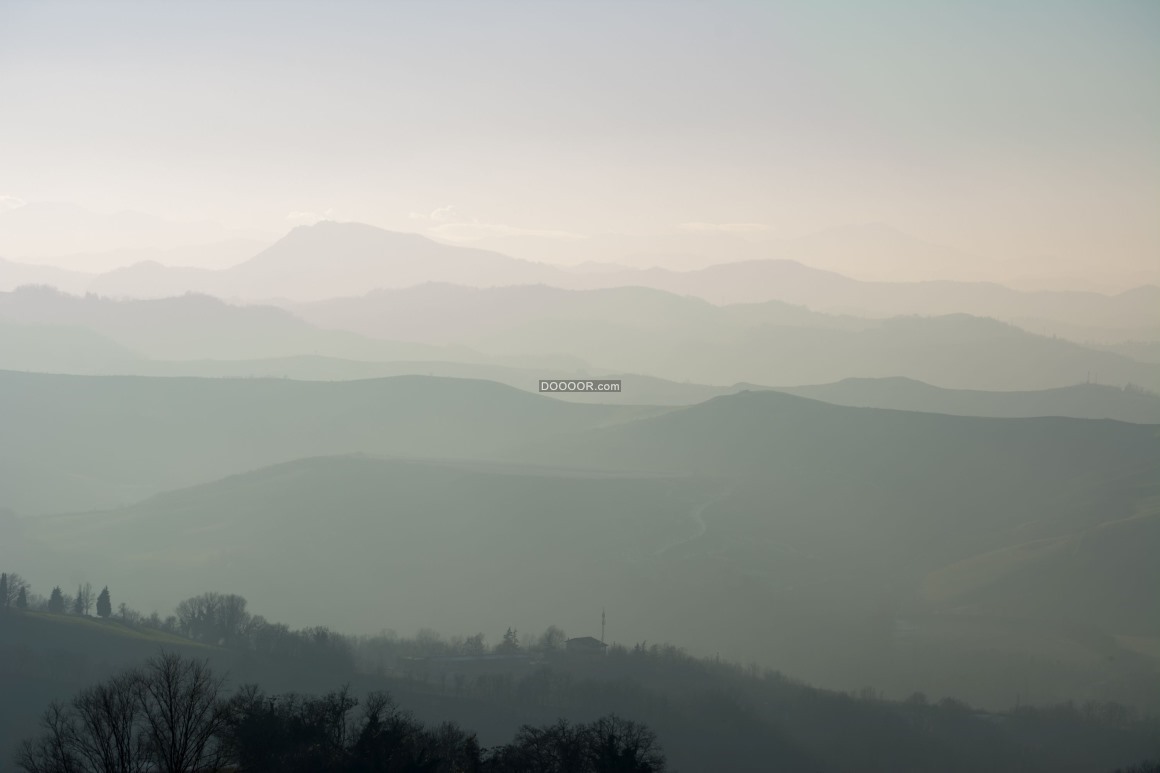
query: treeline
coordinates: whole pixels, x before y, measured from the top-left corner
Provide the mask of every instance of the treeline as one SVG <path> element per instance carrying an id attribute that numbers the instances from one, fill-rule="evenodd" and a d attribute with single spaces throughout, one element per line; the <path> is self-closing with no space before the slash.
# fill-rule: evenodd
<path id="1" fill-rule="evenodd" d="M 496 744 L 524 724 L 546 727 L 562 717 L 581 724 L 610 711 L 646 724 L 659 738 L 674 766 L 689 770 L 726 768 L 732 770 L 903 771 L 1097 771 L 1160 755 L 1160 723 L 1116 702 L 1093 701 L 982 712 L 955 698 L 915 694 L 905 701 L 890 700 L 871 687 L 852 692 L 822 690 L 790 679 L 776 671 L 689 655 L 677 647 L 661 644 L 611 645 L 603 656 L 571 656 L 564 651 L 565 632 L 555 627 L 526 638 L 511 626 L 494 646 L 482 635 L 445 638 L 429 630 L 408 638 L 389 633 L 368 637 L 348 637 L 323 628 L 293 629 L 251 613 L 243 596 L 207 592 L 181 602 L 170 616 L 143 616 L 121 605 L 105 625 L 138 629 L 145 634 L 107 648 L 100 643 L 102 625 L 84 626 L 87 645 L 64 654 L 61 636 L 43 615 L 12 615 L 7 636 L 0 618 L 0 677 L 7 663 L 23 665 L 6 673 L 24 685 L 27 706 L 42 705 L 52 697 L 47 686 L 52 681 L 69 692 L 111 673 L 100 664 L 132 644 L 144 659 L 152 650 L 150 628 L 190 641 L 187 651 L 205 653 L 215 664 L 247 681 L 314 693 L 347 681 L 364 694 L 386 690 L 430 723 L 451 717 Z M 315 699 L 271 697 L 278 706 L 322 710 Z M 303 720 L 268 715 L 263 722 L 290 726 Z M 82 632 L 68 631 L 68 647 Z M 30 732 L 26 723 L 12 741 Z"/>
<path id="2" fill-rule="evenodd" d="M 95 609 L 97 615 L 103 618 L 109 618 L 114 614 L 108 587 L 95 594 L 91 583 L 85 583 L 78 586 L 75 595 L 66 594 L 59 586 L 55 586 L 46 598 L 32 593 L 30 584 L 17 573 L 0 573 L 0 611 L 12 609 L 38 611 L 56 614 L 73 614 L 87 616 Z"/>
<path id="3" fill-rule="evenodd" d="M 271 696 L 248 684 L 227 699 L 222 684 L 206 663 L 165 652 L 138 669 L 126 671 L 79 693 L 67 704 L 53 703 L 43 715 L 41 736 L 23 743 L 16 762 L 25 773 L 130 773 L 153 770 L 169 773 L 204 773 L 227 770 L 250 773 L 594 773 L 662 773 L 666 768 L 665 758 L 652 731 L 642 725 L 611 715 L 583 725 L 562 721 L 546 727 L 523 726 L 509 744 L 483 750 L 475 735 L 448 721 L 429 728 L 398 707 L 385 692 L 370 693 L 361 703 L 346 687 L 319 697 L 290 694 Z"/>

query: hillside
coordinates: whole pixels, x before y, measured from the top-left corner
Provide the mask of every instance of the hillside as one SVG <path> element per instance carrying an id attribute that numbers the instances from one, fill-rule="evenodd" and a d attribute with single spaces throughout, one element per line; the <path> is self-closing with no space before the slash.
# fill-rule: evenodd
<path id="1" fill-rule="evenodd" d="M 36 372 L 86 374 L 129 372 L 145 366 L 145 359 L 126 347 L 87 328 L 56 325 L 16 324 L 0 319 L 0 369 Z"/>
<path id="2" fill-rule="evenodd" d="M 628 418 L 650 409 L 564 403 L 489 382 L 419 376 L 348 382 L 301 382 L 282 379 L 209 379 L 59 376 L 0 371 L 0 402 L 20 408 L 9 413 L 0 442 L 0 504 L 25 514 L 115 506 L 162 491 L 305 456 L 358 452 L 439 457 L 485 457 L 503 448 Z"/>
<path id="3" fill-rule="evenodd" d="M 387 613 L 402 628 L 513 625 L 535 630 L 555 621 L 574 631 L 605 605 L 619 637 L 656 641 L 682 636 L 693 651 L 770 664 L 821 684 L 849 689 L 871 682 L 892 691 L 937 690 L 989 705 L 1010 705 L 1010 672 L 1021 673 L 1021 695 L 1041 701 L 1083 696 L 1148 702 L 1160 664 L 1143 651 L 1160 639 L 1160 616 L 1145 589 L 1153 578 L 1146 556 L 1157 548 L 1147 509 L 1160 493 L 1160 442 L 1153 426 L 1064 419 L 982 419 L 835 406 L 764 391 L 737 395 L 593 430 L 574 425 L 549 439 L 492 450 L 515 466 L 459 462 L 416 462 L 347 457 L 296 462 L 165 495 L 109 512 L 25 520 L 18 553 L 40 566 L 117 579 L 150 607 L 195 591 L 197 577 L 212 576 L 294 623 L 311 619 L 351 630 L 376 630 Z M 1072 594 L 1045 608 L 1042 589 L 1069 575 Z M 1137 541 L 1128 561 L 1101 545 Z M 500 599 L 511 623 L 487 622 Z M 1057 543 L 1064 549 L 1037 554 L 1020 546 Z M 1005 550 L 1020 558 L 993 570 Z M 348 603 L 328 604 L 335 593 Z"/>
<path id="4" fill-rule="evenodd" d="M 459 342 L 476 338 L 484 338 L 544 324 L 600 325 L 665 333 L 673 338 L 692 335 L 717 339 L 760 324 L 775 324 L 854 329 L 867 327 L 865 320 L 825 315 L 780 302 L 719 307 L 694 296 L 679 295 L 639 286 L 629 286 L 590 290 L 570 290 L 544 285 L 479 288 L 459 285 L 430 283 L 404 289 L 378 290 L 361 296 L 285 305 L 294 314 L 321 327 L 348 330 L 382 338 L 433 343 Z"/>
<path id="5" fill-rule="evenodd" d="M 711 330 L 685 337 L 605 323 L 580 324 L 558 320 L 546 320 L 499 334 L 469 339 L 470 347 L 495 356 L 528 356 L 566 351 L 596 367 L 640 373 L 676 381 L 725 385 L 741 382 L 787 386 L 824 383 L 850 378 L 910 378 L 945 388 L 991 390 L 1040 390 L 1076 384 L 1097 373 L 1101 383 L 1122 386 L 1129 383 L 1154 391 L 1160 390 L 1160 366 L 1138 362 L 1110 352 L 1090 349 L 1063 340 L 1034 335 L 993 320 L 959 315 L 933 318 L 893 318 L 857 330 L 781 325 L 756 325 L 727 336 Z"/>
<path id="6" fill-rule="evenodd" d="M 233 588 L 277 618 L 301 625 L 312 621 L 351 631 L 374 632 L 389 624 L 409 631 L 425 626 L 446 630 L 495 628 L 497 604 L 525 630 L 543 629 L 553 622 L 578 628 L 591 617 L 593 598 L 607 598 L 627 568 L 691 533 L 688 514 L 716 489 L 710 484 L 668 476 L 585 473 L 568 470 L 471 462 L 427 462 L 346 456 L 300 460 L 161 495 L 113 511 L 25 519 L 19 553 L 0 557 L 9 564 L 36 555 L 25 575 L 67 570 L 110 578 L 137 606 L 162 608 L 198 591 L 207 576 L 220 588 Z M 622 612 L 622 630 L 629 636 L 629 615 Z M 330 604 L 336 593 L 351 603 Z"/>
<path id="7" fill-rule="evenodd" d="M 236 306 L 208 296 L 190 295 L 154 300 L 120 301 L 94 296 L 71 296 L 45 288 L 26 287 L 10 293 L 0 293 L 0 319 L 15 324 L 84 328 L 112 340 L 145 357 L 175 360 L 211 358 L 240 359 L 312 354 L 370 360 L 421 359 L 450 359 L 456 354 L 471 361 L 471 352 L 369 339 L 349 333 L 320 330 L 278 308 L 266 306 Z"/>
<path id="8" fill-rule="evenodd" d="M 1151 521 L 1123 521 L 1148 512 L 1160 490 L 1160 440 L 1153 426 L 1058 419 L 983 419 L 832 406 L 772 392 L 752 392 L 726 397 L 528 451 L 528 457 L 554 464 L 717 475 L 730 482 L 730 492 L 704 512 L 705 534 L 675 551 L 681 567 L 667 575 L 674 588 L 721 581 L 728 576 L 756 597 L 874 618 L 885 626 L 867 638 L 861 657 L 895 639 L 906 626 L 926 626 L 927 615 L 966 612 L 1025 620 L 1066 621 L 1102 632 L 1103 648 L 1112 634 L 1160 637 L 1160 617 L 1147 592 L 1150 569 L 1143 555 L 1119 564 L 1114 550 L 1096 547 L 1134 537 L 1156 550 Z M 988 555 L 1043 541 L 1086 548 L 1071 562 L 1021 560 L 1017 572 L 973 572 L 970 587 L 940 597 L 923 591 L 953 566 L 970 566 Z M 1074 577 L 1093 579 L 1080 594 L 1081 579 L 1066 582 L 1075 592 L 1043 607 L 1044 588 L 1081 564 Z M 1041 650 L 1030 639 L 1063 631 L 1049 626 L 1014 648 L 1027 656 Z M 768 635 L 791 640 L 794 635 L 777 627 L 757 626 Z M 993 623 L 978 617 L 966 625 L 983 632 Z M 994 640 L 982 634 L 974 647 L 994 646 Z M 1091 652 L 1078 658 L 1093 664 Z"/>
<path id="9" fill-rule="evenodd" d="M 1147 424 L 1160 424 L 1160 396 L 1140 390 L 1088 383 L 1045 390 L 1005 392 L 941 389 L 915 380 L 902 378 L 848 379 L 835 383 L 796 387 L 779 387 L 777 391 L 840 405 L 883 408 L 955 415 L 1003 418 L 1019 418 L 1052 416 L 1111 420 Z"/>
<path id="10" fill-rule="evenodd" d="M 520 725 L 555 725 L 561 718 L 573 725 L 610 712 L 647 726 L 655 734 L 673 770 L 728 770 L 744 773 L 782 769 L 815 773 L 924 773 L 931 770 L 1008 773 L 1080 773 L 1103 771 L 1147 757 L 1155 750 L 1156 720 L 1141 720 L 1113 704 L 1032 708 L 982 713 L 950 698 L 934 703 L 919 695 L 904 702 L 887 701 L 867 690 L 856 696 L 817 689 L 771 671 L 759 672 L 715 659 L 695 660 L 672 646 L 614 646 L 606 658 L 576 658 L 535 648 L 518 674 L 501 668 L 457 675 L 453 688 L 435 674 L 419 674 L 399 668 L 405 663 L 439 663 L 402 652 L 435 653 L 447 643 L 437 638 L 354 640 L 331 632 L 318 640 L 326 643 L 294 654 L 200 646 L 181 640 L 167 644 L 168 651 L 206 662 L 216 675 L 227 675 L 226 695 L 242 684 L 257 684 L 268 697 L 288 690 L 302 695 L 330 694 L 344 684 L 359 698 L 374 690 L 385 690 L 403 711 L 432 726 L 451 721 L 472 732 L 484 748 L 507 742 Z M 81 689 L 158 653 L 139 644 L 166 635 L 145 627 L 60 616 L 16 613 L 0 616 L 0 668 L 7 690 L 0 698 L 0 755 L 37 731 L 36 713 L 52 699 L 66 700 Z M 285 629 L 262 618 L 254 631 Z M 367 668 L 367 660 L 378 661 L 380 668 Z"/>
<path id="11" fill-rule="evenodd" d="M 785 260 L 754 260 L 716 265 L 693 271 L 679 272 L 656 268 L 640 271 L 585 275 L 589 287 L 640 285 L 684 295 L 693 295 L 718 304 L 753 303 L 774 300 L 805 306 L 819 312 L 878 317 L 913 314 L 932 315 L 963 313 L 1009 320 L 1030 317 L 1045 325 L 1078 326 L 1090 329 L 1143 328 L 1156 326 L 1160 287 L 1145 286 L 1111 296 L 1094 292 L 1060 291 L 1025 292 L 986 282 L 929 281 L 917 282 L 866 282 Z"/>
<path id="12" fill-rule="evenodd" d="M 480 289 L 445 285 L 424 286 L 286 307 L 316 325 L 384 338 L 433 344 L 455 344 L 496 357 L 516 358 L 570 356 L 599 369 L 640 374 L 673 381 L 725 386 L 741 382 L 787 386 L 824 383 L 849 378 L 908 378 L 948 388 L 986 390 L 1041 390 L 1071 385 L 1095 377 L 1102 383 L 1160 389 L 1160 367 L 1111 352 L 1028 332 L 996 320 L 963 314 L 929 317 L 896 317 L 882 320 L 823 314 L 780 302 L 716 306 L 692 296 L 681 296 L 640 287 L 571 291 L 541 286 Z"/>

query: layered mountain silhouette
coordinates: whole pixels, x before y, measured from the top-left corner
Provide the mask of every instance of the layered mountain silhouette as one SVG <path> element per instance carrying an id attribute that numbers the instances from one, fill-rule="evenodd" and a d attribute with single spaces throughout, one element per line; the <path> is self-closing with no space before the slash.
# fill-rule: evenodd
<path id="1" fill-rule="evenodd" d="M 963 315 L 872 320 L 824 315 L 781 303 L 722 306 L 644 288 L 574 291 L 538 286 L 485 289 L 429 284 L 406 290 L 382 291 L 358 298 L 288 306 L 242 306 L 199 295 L 142 301 L 117 301 L 93 296 L 77 297 L 38 287 L 0 294 L 1 368 L 74 373 L 235 376 L 280 376 L 332 380 L 417 373 L 485 378 L 532 390 L 544 378 L 604 377 L 624 373 L 639 391 L 625 391 L 613 398 L 621 402 L 685 404 L 733 390 L 735 384 L 778 386 L 821 384 L 852 378 L 907 378 L 950 389 L 1044 390 L 1091 382 L 1160 391 L 1160 365 L 1136 361 L 1117 353 L 1032 334 L 997 322 Z M 1093 415 L 1078 408 L 1066 408 L 1065 415 Z"/>
<path id="2" fill-rule="evenodd" d="M 496 252 L 442 244 L 415 234 L 393 232 L 357 223 L 324 222 L 297 228 L 252 258 L 230 268 L 213 271 L 178 268 L 146 263 L 95 278 L 84 287 L 114 297 L 159 297 L 187 291 L 245 300 L 288 299 L 302 301 L 361 294 L 374 289 L 406 288 L 430 281 L 484 287 L 540 283 L 573 290 L 639 286 L 698 297 L 719 304 L 783 301 L 817 311 L 878 317 L 908 314 L 966 313 L 1026 324 L 1035 332 L 1071 335 L 1096 340 L 1143 338 L 1159 326 L 1160 287 L 1150 286 L 1114 295 L 1086 292 L 1021 292 L 990 283 L 945 281 L 909 282 L 865 282 L 786 259 L 762 259 L 716 265 L 696 270 L 678 271 L 656 268 L 594 271 L 575 270 L 513 258 Z M 80 278 L 73 274 L 57 274 L 10 263 L 0 265 L 0 289 L 40 281 L 75 290 Z"/>
<path id="3" fill-rule="evenodd" d="M 577 291 L 538 286 L 482 289 L 425 284 L 411 289 L 375 292 L 362 297 L 288 306 L 314 324 L 396 339 L 459 344 L 496 356 L 544 356 L 567 351 L 592 367 L 621 372 L 634 372 L 676 381 L 725 385 L 740 382 L 779 385 L 822 383 L 853 377 L 872 378 L 905 377 L 949 388 L 1031 390 L 1065 386 L 1096 379 L 1115 385 L 1131 384 L 1160 391 L 1160 369 L 1103 349 L 1086 348 L 1065 340 L 1033 334 L 995 320 L 964 315 L 933 317 L 909 316 L 880 320 L 828 315 L 776 301 L 718 306 L 699 299 L 638 287 Z"/>
<path id="4" fill-rule="evenodd" d="M 190 294 L 166 299 L 117 301 L 97 296 L 76 297 L 42 287 L 27 287 L 11 293 L 0 293 L 0 324 L 20 326 L 11 334 L 34 335 L 36 326 L 79 329 L 96 334 L 144 358 L 181 361 L 204 359 L 238 360 L 310 355 L 368 361 L 456 360 L 466 362 L 487 362 L 491 359 L 462 347 L 435 346 L 370 338 L 349 332 L 318 329 L 279 307 L 231 304 L 210 296 Z M 543 360 L 544 366 L 561 367 L 575 362 L 562 357 Z M 125 364 L 116 360 L 100 372 L 117 372 Z M 535 358 L 521 363 L 529 366 L 541 361 Z M 521 364 L 519 357 L 507 364 Z M 4 366 L 18 369 L 18 363 Z"/>

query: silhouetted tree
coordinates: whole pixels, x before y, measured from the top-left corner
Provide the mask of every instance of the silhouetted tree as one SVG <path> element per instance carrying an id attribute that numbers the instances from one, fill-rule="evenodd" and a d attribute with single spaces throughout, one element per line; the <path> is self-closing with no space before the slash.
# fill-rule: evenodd
<path id="1" fill-rule="evenodd" d="M 72 608 L 72 612 L 77 615 L 87 616 L 91 610 L 93 601 L 92 587 L 90 583 L 79 584 L 77 592 L 73 600 Z"/>
<path id="2" fill-rule="evenodd" d="M 223 743 L 231 761 L 247 772 L 260 773 L 311 773 L 318 771 L 349 771 L 358 773 L 376 771 L 469 773 L 482 770 L 482 754 L 475 736 L 447 723 L 430 730 L 397 707 L 385 693 L 370 693 L 357 720 L 351 713 L 360 704 L 345 688 L 316 698 L 294 695 L 266 696 L 253 684 L 243 687 L 230 702 L 229 719 L 223 734 Z"/>
<path id="3" fill-rule="evenodd" d="M 55 586 L 50 595 L 47 605 L 47 612 L 58 614 L 63 614 L 66 606 L 63 594 L 59 586 Z"/>
<path id="4" fill-rule="evenodd" d="M 558 651 L 562 649 L 567 638 L 565 632 L 555 625 L 551 625 L 541 635 L 537 643 L 538 648 L 543 651 L 548 652 Z"/>
<path id="5" fill-rule="evenodd" d="M 517 630 L 509 627 L 504 634 L 502 642 L 496 646 L 496 652 L 508 654 L 516 653 L 520 651 L 520 645 Z"/>
<path id="6" fill-rule="evenodd" d="M 631 771 L 635 773 L 656 773 L 665 769 L 665 760 L 654 733 L 644 725 L 612 715 L 595 720 L 589 727 L 589 748 L 594 771 Z"/>
<path id="7" fill-rule="evenodd" d="M 512 743 L 494 750 L 486 769 L 495 773 L 662 773 L 666 768 L 665 758 L 652 731 L 642 725 L 611 715 L 587 725 L 573 725 L 564 720 L 545 727 L 523 726 Z"/>
<path id="8" fill-rule="evenodd" d="M 246 611 L 246 598 L 232 594 L 224 594 L 209 592 L 183 601 L 175 608 L 181 633 L 203 643 L 237 646 L 249 631 L 253 617 Z"/>
<path id="9" fill-rule="evenodd" d="M 26 773 L 143 773 L 149 771 L 184 773 L 218 770 L 224 760 L 219 739 L 226 715 L 224 703 L 219 698 L 222 681 L 216 678 L 205 664 L 166 653 L 148 661 L 143 669 L 125 672 L 78 694 L 67 706 L 54 702 L 42 717 L 42 736 L 23 744 L 16 762 Z"/>
<path id="10" fill-rule="evenodd" d="M 21 587 L 18 592 L 15 604 L 18 609 L 25 610 L 28 608 L 28 604 L 27 587 Z"/>
<path id="11" fill-rule="evenodd" d="M 112 613 L 112 608 L 109 590 L 106 585 L 97 597 L 96 604 L 96 613 L 102 618 L 109 618 Z"/>
<path id="12" fill-rule="evenodd" d="M 7 609 L 14 605 L 22 589 L 27 589 L 28 584 L 19 574 L 13 573 L 0 573 L 0 609 Z"/>
<path id="13" fill-rule="evenodd" d="M 471 655 L 482 655 L 486 653 L 485 638 L 483 633 L 478 633 L 465 640 L 463 647 L 464 654 Z"/>

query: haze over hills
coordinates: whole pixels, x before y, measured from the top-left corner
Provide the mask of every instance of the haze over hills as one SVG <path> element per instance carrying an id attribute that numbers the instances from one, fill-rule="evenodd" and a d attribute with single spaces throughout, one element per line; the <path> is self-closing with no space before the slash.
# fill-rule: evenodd
<path id="1" fill-rule="evenodd" d="M 1094 546 L 1150 534 L 1160 500 L 1160 441 L 1153 426 L 1054 419 L 982 419 L 831 406 L 775 392 L 752 392 L 718 398 L 690 408 L 580 435 L 570 442 L 536 447 L 530 456 L 551 464 L 721 476 L 732 483 L 731 493 L 703 516 L 708 530 L 700 550 L 707 567 L 732 559 L 745 564 L 758 586 L 780 595 L 793 586 L 819 606 L 870 609 L 879 604 L 917 614 L 934 611 L 915 597 L 918 586 L 951 565 L 974 567 L 970 582 L 939 600 L 947 611 L 973 594 L 971 613 L 1076 621 L 1098 626 L 1110 633 L 1155 637 L 1160 626 L 1154 605 L 1137 591 L 1154 580 L 1144 562 L 1115 565 L 1117 551 Z M 1085 576 L 1104 575 L 1087 593 L 1061 597 L 1050 613 L 1038 605 L 1050 587 L 1036 572 L 1059 571 L 1059 563 L 1039 560 L 1048 544 L 1085 546 Z M 1007 549 L 1005 563 L 981 558 Z M 1003 596 L 1001 583 L 1021 591 Z M 984 604 L 982 588 L 995 588 Z"/>
<path id="2" fill-rule="evenodd" d="M 693 296 L 682 296 L 637 285 L 589 290 L 569 290 L 543 285 L 523 285 L 481 289 L 461 285 L 429 283 L 409 288 L 375 291 L 360 297 L 337 298 L 311 303 L 285 305 L 290 311 L 320 327 L 349 330 L 379 337 L 438 343 L 475 339 L 559 323 L 582 326 L 604 326 L 660 333 L 675 339 L 693 336 L 725 340 L 757 325 L 782 325 L 857 330 L 873 326 L 873 322 L 851 317 L 830 316 L 776 301 L 752 305 L 718 306 Z"/>
<path id="3" fill-rule="evenodd" d="M 695 295 L 717 304 L 753 303 L 774 300 L 805 306 L 819 312 L 878 317 L 906 314 L 942 314 L 958 312 L 1009 320 L 1028 317 L 1044 325 L 1057 323 L 1090 330 L 1092 335 L 1104 330 L 1150 328 L 1156 325 L 1156 305 L 1160 298 L 1160 287 L 1148 286 L 1109 296 L 1090 292 L 1020 292 L 993 283 L 942 281 L 910 282 L 863 282 L 789 261 L 769 260 L 717 265 L 696 271 L 678 273 L 655 268 L 629 274 L 603 273 L 589 276 L 589 286 L 643 285 L 683 295 Z"/>
<path id="4" fill-rule="evenodd" d="M 848 688 L 864 680 L 904 693 L 925 682 L 975 701 L 1006 704 L 1011 669 L 1021 671 L 1023 697 L 1136 695 L 1133 685 L 1154 684 L 1159 664 L 1120 642 L 1160 640 L 1160 616 L 1142 589 L 1157 579 L 1149 561 L 1116 562 L 1117 551 L 1102 546 L 1154 538 L 1160 449 L 1155 427 L 1062 419 L 978 419 L 834 406 L 772 392 L 739 394 L 648 417 L 540 401 L 556 432 L 550 436 L 542 418 L 494 433 L 535 398 L 505 391 L 494 394 L 511 405 L 502 413 L 462 401 L 479 383 L 406 380 L 345 385 L 388 402 L 382 389 L 408 385 L 411 403 L 463 404 L 462 415 L 495 424 L 471 429 L 470 437 L 492 437 L 490 445 L 463 443 L 467 427 L 422 414 L 399 427 L 400 407 L 388 411 L 391 441 L 420 453 L 508 459 L 509 464 L 346 457 L 298 461 L 157 497 L 108 512 L 23 521 L 19 552 L 44 565 L 115 579 L 152 599 L 193 592 L 198 577 L 212 576 L 290 622 L 311 618 L 353 630 L 375 630 L 383 619 L 404 628 L 483 625 L 500 600 L 513 625 L 532 630 L 568 615 L 583 616 L 596 598 L 607 606 L 620 638 L 658 640 L 682 631 L 694 651 L 775 664 L 822 684 Z M 165 466 L 205 467 L 215 428 L 171 431 L 181 442 Z M 1102 578 L 1064 604 L 1041 606 L 1046 587 L 1062 574 Z M 120 433 L 125 465 L 142 466 L 129 449 L 168 445 L 137 430 Z M 35 449 L 35 415 L 15 443 Z M 178 412 L 199 427 L 208 422 L 204 408 Z M 950 662 L 969 665 L 976 678 L 958 681 Z M 283 389 L 323 394 L 324 386 L 291 384 Z M 288 459 L 310 450 L 300 445 L 279 451 Z M 126 426 L 125 412 L 109 417 L 110 426 Z M 226 434 L 217 442 L 230 449 L 241 442 Z M 285 443 L 297 427 L 285 427 L 275 437 Z M 257 438 L 267 434 L 254 419 L 248 429 Z M 331 568 L 330 556 L 343 556 L 342 570 Z M 443 434 L 414 444 L 438 426 Z M 356 604 L 327 605 L 337 595 Z M 341 427 L 326 413 L 315 420 Z M 147 582 L 164 565 L 164 578 Z"/>
<path id="5" fill-rule="evenodd" d="M 16 324 L 0 321 L 0 369 L 79 375 L 121 375 L 217 378 L 286 378 L 309 381 L 343 381 L 414 375 L 475 379 L 497 382 L 525 391 L 538 391 L 539 381 L 547 375 L 571 378 L 609 378 L 622 380 L 621 393 L 557 393 L 549 396 L 566 401 L 632 405 L 687 405 L 747 389 L 775 389 L 835 404 L 977 416 L 1010 417 L 1059 416 L 1160 424 L 1160 396 L 1137 389 L 1088 383 L 1037 391 L 1001 392 L 943 389 L 907 378 L 847 379 L 840 382 L 792 387 L 775 387 L 750 383 L 716 386 L 588 367 L 576 369 L 549 367 L 525 368 L 480 362 L 428 360 L 369 361 L 303 354 L 252 359 L 198 359 L 176 360 L 147 357 L 85 327 Z"/>
<path id="6" fill-rule="evenodd" d="M 139 677 L 116 681 L 117 708 L 93 688 L 123 664 L 149 674 L 145 642 L 212 659 L 225 675 L 216 764 L 161 762 L 176 747 L 158 739 L 131 746 L 150 760 L 111 767 L 278 773 L 430 773 L 436 767 L 481 773 L 691 773 L 1160 773 L 1160 176 L 1159 3 L 1029 0 L 1019 3 L 784 3 L 535 3 L 282 3 L 1 1 L 0 130 L 0 770 L 59 773 L 70 745 L 87 761 L 110 735 L 92 716 L 64 721 L 51 701 L 156 732 L 158 706 Z M 405 719 L 408 710 L 481 728 L 478 739 L 444 724 L 425 733 Z M 653 730 L 674 750 L 669 767 L 648 753 Z M 609 379 L 569 394 L 544 383 Z"/>
<path id="7" fill-rule="evenodd" d="M 991 283 L 952 281 L 898 282 L 865 282 L 784 259 L 748 260 L 681 272 L 662 268 L 580 271 L 513 258 L 494 252 L 438 243 L 420 235 L 387 231 L 362 224 L 324 221 L 312 226 L 300 226 L 255 256 L 229 268 L 217 270 L 180 268 L 149 261 L 84 281 L 75 274 L 54 273 L 43 268 L 15 265 L 0 266 L 0 288 L 42 280 L 67 290 L 86 289 L 117 297 L 155 298 L 185 292 L 208 293 L 219 297 L 252 300 L 283 298 L 302 301 L 361 294 L 374 289 L 399 289 L 433 281 L 483 287 L 540 283 L 567 289 L 591 289 L 641 286 L 702 298 L 716 304 L 755 303 L 777 300 L 822 312 L 878 317 L 911 314 L 967 313 L 1027 324 L 1034 332 L 1054 333 L 1110 342 L 1152 335 L 1160 324 L 1160 287 L 1148 286 L 1110 296 L 1092 292 L 1022 292 Z"/>
<path id="8" fill-rule="evenodd" d="M 507 447 L 658 410 L 645 407 L 581 405 L 556 401 L 489 382 L 421 377 L 324 383 L 269 379 L 214 379 L 58 376 L 0 371 L 3 404 L 22 407 L 7 419 L 0 445 L 0 505 L 26 515 L 124 504 L 157 492 L 306 456 L 360 452 L 428 457 L 483 457 Z"/>
<path id="9" fill-rule="evenodd" d="M 248 359 L 308 355 L 317 355 L 368 361 L 457 359 L 467 362 L 489 362 L 489 358 L 461 347 L 440 347 L 367 338 L 349 332 L 320 330 L 281 309 L 270 306 L 237 306 L 205 295 L 189 295 L 156 300 L 116 301 L 95 296 L 74 297 L 46 288 L 27 287 L 11 293 L 0 293 L 0 320 L 24 326 L 29 334 L 42 325 L 88 329 L 144 357 L 168 360 L 215 359 Z M 559 366 L 569 362 L 567 358 L 548 358 L 543 364 Z M 521 362 L 528 365 L 541 361 L 535 358 Z M 517 357 L 507 364 L 521 364 Z"/>
<path id="10" fill-rule="evenodd" d="M 989 320 L 960 315 L 932 318 L 906 317 L 879 321 L 827 315 L 779 302 L 717 306 L 698 299 L 637 287 L 573 292 L 542 286 L 477 289 L 443 285 L 425 285 L 409 289 L 377 292 L 361 297 L 287 306 L 297 314 L 318 325 L 395 339 L 442 343 L 454 342 L 497 356 L 528 356 L 567 352 L 600 369 L 622 372 L 635 372 L 672 380 L 724 385 L 740 382 L 781 385 L 819 383 L 853 377 L 873 378 L 903 376 L 946 387 L 985 389 L 1040 389 L 1075 384 L 1096 375 L 1105 383 L 1160 388 L 1160 369 L 1108 353 L 1037 335 Z"/>
<path id="11" fill-rule="evenodd" d="M 36 285 L 49 286 L 64 292 L 77 294 L 85 292 L 94 280 L 93 274 L 69 270 L 49 265 L 26 264 L 0 258 L 0 291 L 11 291 L 23 286 Z"/>
<path id="12" fill-rule="evenodd" d="M 382 336 L 374 338 L 348 331 L 320 329 L 281 309 L 267 306 L 234 306 L 206 296 L 188 296 L 150 301 L 114 301 L 95 297 L 77 298 L 34 287 L 0 295 L 0 319 L 24 326 L 23 334 L 34 334 L 36 325 L 87 328 L 140 355 L 159 360 L 254 360 L 314 356 L 369 362 L 434 361 L 499 365 L 539 371 L 535 378 L 570 377 L 583 373 L 631 373 L 674 381 L 727 386 L 742 382 L 785 386 L 823 383 L 849 378 L 906 377 L 949 388 L 1024 390 L 1053 388 L 1090 380 L 1160 390 L 1160 365 L 1137 362 L 1121 355 L 1035 335 L 989 320 L 962 316 L 868 320 L 829 317 L 775 303 L 729 308 L 637 288 L 579 293 L 536 287 L 481 291 L 432 284 L 385 297 L 325 304 L 316 316 L 313 306 L 298 310 L 324 324 L 344 324 Z"/>
<path id="13" fill-rule="evenodd" d="M 914 380 L 902 378 L 848 379 L 834 383 L 796 387 L 779 387 L 778 391 L 834 404 L 965 416 L 1025 418 L 1052 416 L 1112 420 L 1144 424 L 1160 424 L 1160 395 L 1143 391 L 1089 383 L 1036 391 L 995 391 L 942 389 Z"/>

